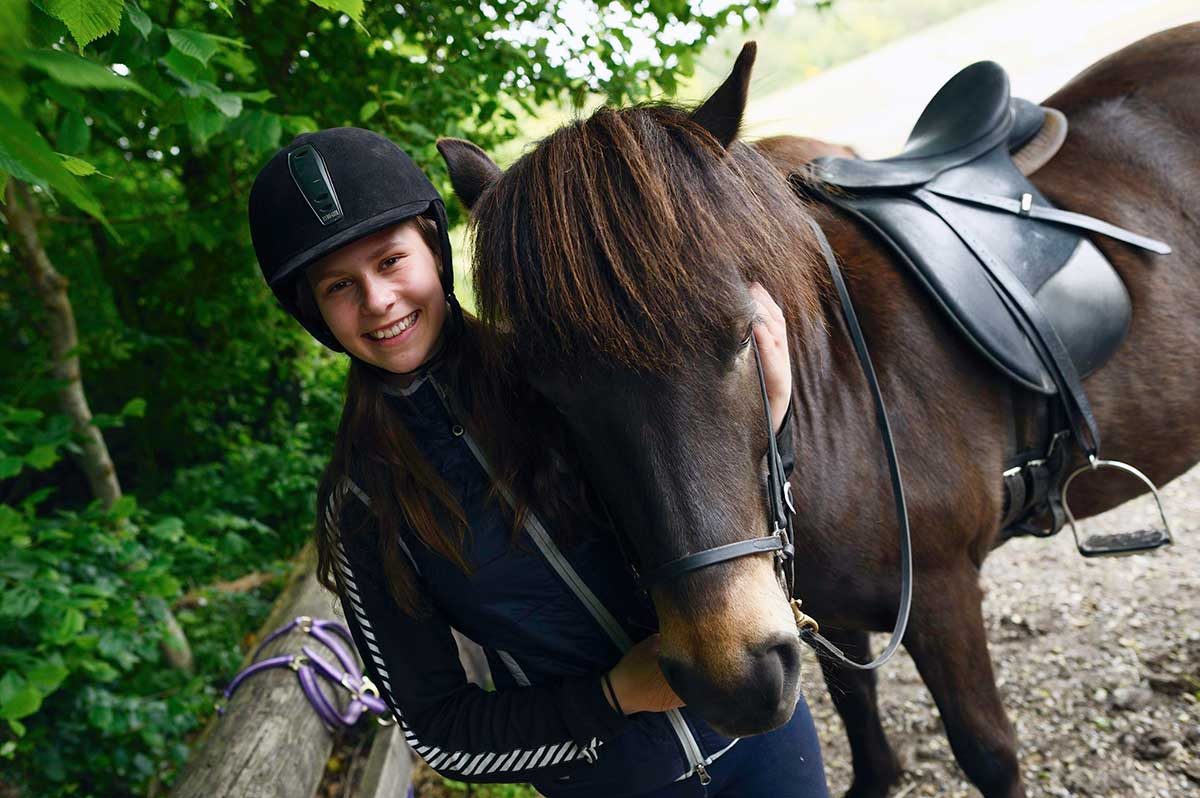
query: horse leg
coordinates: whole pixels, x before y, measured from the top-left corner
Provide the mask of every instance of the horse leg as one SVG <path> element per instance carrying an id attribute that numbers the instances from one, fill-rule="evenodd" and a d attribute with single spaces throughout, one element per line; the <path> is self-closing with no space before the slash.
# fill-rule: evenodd
<path id="1" fill-rule="evenodd" d="M 852 753 L 854 780 L 843 798 L 883 798 L 900 777 L 901 769 L 898 760 L 890 746 L 882 727 L 877 701 L 875 672 L 850 669 L 822 656 L 820 664 L 833 703 L 843 722 Z M 824 632 L 827 638 L 857 661 L 865 662 L 871 659 L 869 637 L 865 631 L 830 630 Z"/>
<path id="2" fill-rule="evenodd" d="M 972 783 L 988 798 L 1018 798 L 1025 795 L 1017 759 L 1015 733 L 1003 707 L 995 684 L 982 615 L 982 595 L 975 566 L 967 561 L 951 572 L 923 572 L 918 581 L 911 621 L 904 643 L 937 705 L 956 759 Z"/>

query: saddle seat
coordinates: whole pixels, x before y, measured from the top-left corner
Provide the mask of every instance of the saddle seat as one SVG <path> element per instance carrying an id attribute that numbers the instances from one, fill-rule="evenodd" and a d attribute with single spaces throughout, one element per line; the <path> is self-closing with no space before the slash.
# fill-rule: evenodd
<path id="1" fill-rule="evenodd" d="M 1043 122 L 1043 109 L 1029 101 L 1010 97 L 1007 76 L 1002 68 L 993 62 L 980 62 L 959 72 L 939 90 L 923 111 L 899 154 L 879 160 L 840 159 L 836 165 L 825 161 L 822 178 L 845 188 L 897 188 L 922 184 L 949 168 L 959 166 L 1007 139 L 1008 151 L 1014 152 L 1039 131 Z"/>
<path id="2" fill-rule="evenodd" d="M 1127 332 L 1131 314 L 1130 297 L 1116 272 L 1099 250 L 1079 232 L 1082 227 L 1131 241 L 1139 237 L 1092 218 L 1057 210 L 1013 163 L 1010 153 L 1040 132 L 1045 115 L 1058 113 L 1010 95 L 1008 76 L 1000 65 L 986 60 L 964 68 L 937 92 L 917 121 L 901 154 L 880 160 L 823 157 L 814 160 L 810 168 L 825 199 L 853 214 L 887 242 L 967 340 L 1004 374 L 1025 388 L 1047 395 L 1061 392 L 1063 362 L 1081 378 L 1098 368 L 1116 351 Z"/>

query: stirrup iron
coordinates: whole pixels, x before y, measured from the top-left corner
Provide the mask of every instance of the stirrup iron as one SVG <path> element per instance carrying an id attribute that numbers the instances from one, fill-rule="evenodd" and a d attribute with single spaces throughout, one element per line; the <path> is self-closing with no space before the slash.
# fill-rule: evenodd
<path id="1" fill-rule="evenodd" d="M 1130 555 L 1155 549 L 1173 542 L 1164 506 L 1156 486 L 1143 472 L 1128 464 L 1120 461 L 1099 459 L 1091 454 L 1088 464 L 1077 469 L 1068 476 L 1061 489 L 1061 502 L 1080 554 L 1085 557 Z M 1139 480 L 1148 487 L 1157 507 L 1163 528 L 1148 528 L 1125 532 L 1092 535 L 1082 540 L 1068 501 L 1068 489 L 1076 477 L 1084 473 L 1092 473 L 1104 468 L 1113 469 L 1127 474 Z"/>

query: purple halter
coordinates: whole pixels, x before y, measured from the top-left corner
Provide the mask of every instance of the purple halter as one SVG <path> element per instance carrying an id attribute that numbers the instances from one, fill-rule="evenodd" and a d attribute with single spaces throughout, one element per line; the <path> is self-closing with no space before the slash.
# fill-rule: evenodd
<path id="1" fill-rule="evenodd" d="M 286 666 L 296 672 L 302 690 L 317 713 L 331 730 L 353 726 L 366 711 L 383 717 L 390 714 L 390 709 L 380 697 L 377 687 L 359 669 L 356 661 L 329 631 L 334 632 L 353 647 L 353 639 L 346 627 L 337 622 L 300 615 L 267 636 L 254 652 L 252 659 L 256 658 L 267 644 L 296 627 L 325 645 L 334 655 L 342 668 L 341 672 L 309 646 L 301 646 L 302 655 L 286 654 L 273 657 L 254 663 L 238 673 L 223 693 L 225 700 L 216 705 L 217 714 L 223 715 L 225 707 L 240 684 L 249 676 L 269 668 Z M 339 712 L 336 701 L 330 699 L 320 687 L 318 675 L 349 692 L 351 696 L 345 712 Z M 379 716 L 376 721 L 382 725 L 390 725 L 394 720 Z"/>

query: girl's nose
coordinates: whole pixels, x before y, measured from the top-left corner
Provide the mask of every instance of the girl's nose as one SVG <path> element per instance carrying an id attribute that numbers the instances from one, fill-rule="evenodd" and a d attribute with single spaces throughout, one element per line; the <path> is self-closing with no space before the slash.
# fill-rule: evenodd
<path id="1" fill-rule="evenodd" d="M 381 315 L 386 313 L 395 301 L 394 292 L 386 281 L 372 279 L 368 277 L 363 283 L 363 296 L 362 309 L 370 315 Z"/>

